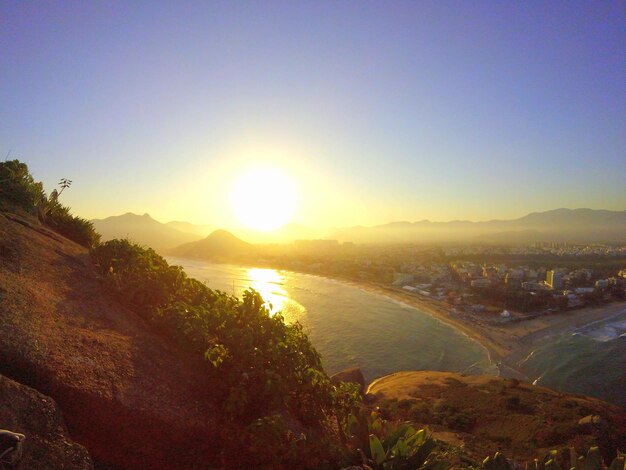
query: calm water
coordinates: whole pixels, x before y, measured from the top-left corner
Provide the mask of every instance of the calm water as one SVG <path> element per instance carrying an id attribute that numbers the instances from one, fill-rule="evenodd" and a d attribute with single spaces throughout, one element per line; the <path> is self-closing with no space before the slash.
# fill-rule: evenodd
<path id="1" fill-rule="evenodd" d="M 472 340 L 414 308 L 407 306 L 383 296 L 367 292 L 351 285 L 311 275 L 269 269 L 247 268 L 233 265 L 211 264 L 199 261 L 170 258 L 170 262 L 183 266 L 188 275 L 205 282 L 209 287 L 239 296 L 249 286 L 260 292 L 264 299 L 272 304 L 273 311 L 281 310 L 287 322 L 298 321 L 304 325 L 315 348 L 321 353 L 326 371 L 331 374 L 352 366 L 360 366 L 367 381 L 400 370 L 435 370 L 474 373 L 486 373 L 490 366 L 485 350 Z"/>
<path id="2" fill-rule="evenodd" d="M 251 268 L 175 258 L 169 258 L 170 262 L 183 266 L 189 275 L 205 282 L 209 287 L 240 296 L 247 287 L 255 288 L 271 304 L 273 312 L 281 310 L 287 322 L 298 321 L 304 325 L 314 346 L 322 355 L 326 371 L 331 374 L 353 366 L 359 366 L 368 381 L 389 373 L 402 370 L 437 370 L 481 374 L 497 373 L 482 347 L 462 334 L 417 309 L 348 284 L 312 275 L 269 269 Z M 539 384 L 567 391 L 594 396 L 626 407 L 626 310 L 621 317 L 548 340 L 518 365 L 520 369 Z"/>

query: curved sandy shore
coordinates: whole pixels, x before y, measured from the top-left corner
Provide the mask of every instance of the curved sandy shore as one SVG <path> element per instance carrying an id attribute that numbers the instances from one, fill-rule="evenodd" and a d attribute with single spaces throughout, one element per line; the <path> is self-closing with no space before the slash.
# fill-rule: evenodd
<path id="1" fill-rule="evenodd" d="M 380 294 L 414 307 L 455 328 L 480 344 L 487 350 L 491 361 L 497 364 L 501 376 L 527 379 L 518 369 L 518 362 L 525 357 L 540 343 L 548 338 L 575 331 L 593 323 L 607 321 L 614 318 L 626 318 L 626 301 L 616 302 L 600 306 L 555 313 L 531 319 L 515 322 L 491 323 L 462 314 L 452 314 L 449 307 L 441 302 L 420 297 L 394 288 L 351 281 L 347 282 L 370 292 Z"/>

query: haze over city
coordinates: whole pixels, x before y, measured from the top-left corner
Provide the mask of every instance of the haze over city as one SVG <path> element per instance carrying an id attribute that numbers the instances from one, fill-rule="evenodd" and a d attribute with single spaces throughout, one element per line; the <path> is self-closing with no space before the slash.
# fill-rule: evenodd
<path id="1" fill-rule="evenodd" d="M 161 221 L 180 220 L 217 227 L 271 230 L 287 222 L 317 227 L 341 227 L 427 219 L 435 221 L 509 219 L 560 207 L 623 210 L 626 206 L 624 90 L 626 34 L 623 27 L 623 6 L 620 2 L 478 3 L 440 2 L 396 2 L 392 8 L 382 3 L 342 2 L 289 3 L 281 2 L 240 3 L 224 2 L 170 4 L 163 2 L 106 3 L 76 2 L 23 4 L 6 2 L 0 6 L 0 65 L 3 71 L 0 81 L 0 153 L 25 160 L 49 191 L 62 176 L 74 181 L 64 200 L 78 214 L 89 219 L 131 212 L 149 214 Z"/>

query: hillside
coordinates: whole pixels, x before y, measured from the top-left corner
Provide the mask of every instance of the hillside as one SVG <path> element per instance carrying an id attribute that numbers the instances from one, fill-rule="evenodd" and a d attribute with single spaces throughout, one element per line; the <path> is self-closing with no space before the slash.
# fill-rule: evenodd
<path id="1" fill-rule="evenodd" d="M 327 436 L 327 410 L 334 406 L 333 389 L 321 366 L 320 359 L 299 325 L 286 325 L 280 316 L 271 317 L 259 293 L 246 292 L 241 300 L 207 288 L 203 283 L 190 279 L 178 268 L 170 265 L 154 251 L 122 240 L 100 244 L 90 251 L 52 231 L 23 209 L 6 206 L 0 212 L 0 374 L 54 398 L 62 411 L 71 439 L 87 448 L 98 468 L 132 469 L 245 468 L 259 465 L 268 468 L 316 468 L 319 463 L 339 458 L 331 445 L 336 436 Z M 248 246 L 223 231 L 213 235 L 217 247 Z M 307 436 L 299 445 L 301 453 L 292 453 L 293 436 Z M 69 447 L 64 457 L 72 459 Z"/>
<path id="2" fill-rule="evenodd" d="M 186 258 L 204 259 L 216 261 L 225 260 L 229 260 L 239 255 L 247 255 L 257 250 L 253 245 L 238 238 L 229 232 L 224 230 L 216 230 L 204 239 L 197 241 L 184 244 L 173 249 L 169 250 L 168 254 Z"/>
<path id="3" fill-rule="evenodd" d="M 149 214 L 137 215 L 130 212 L 122 215 L 108 217 L 104 219 L 95 219 L 91 221 L 96 229 L 102 236 L 102 241 L 120 238 L 128 238 L 134 242 L 151 247 L 159 252 L 164 252 L 179 245 L 197 240 L 201 237 L 201 235 L 180 230 L 181 224 L 170 225 L 159 222 L 152 218 Z"/>
<path id="4" fill-rule="evenodd" d="M 446 372 L 421 371 L 417 372 L 398 372 L 374 381 L 366 391 L 377 396 L 376 405 L 380 406 L 386 416 L 410 420 L 421 426 L 426 425 L 433 429 L 436 437 L 455 446 L 462 446 L 472 458 L 480 459 L 496 450 L 503 452 L 510 458 L 525 461 L 544 454 L 553 448 L 565 445 L 581 449 L 593 445 L 599 445 L 608 459 L 614 457 L 613 449 L 626 447 L 626 412 L 621 408 L 593 398 L 559 392 L 549 388 L 522 383 L 513 379 L 504 379 L 488 376 L 469 376 Z M 590 416 L 599 416 L 600 422 L 597 426 L 591 424 L 583 425 L 579 422 Z"/>
<path id="5" fill-rule="evenodd" d="M 182 232 L 196 235 L 199 237 L 205 237 L 209 235 L 215 229 L 210 226 L 206 225 L 198 225 L 183 221 L 171 221 L 164 224 L 170 227 Z"/>
<path id="6" fill-rule="evenodd" d="M 106 294 L 98 281 L 87 250 L 43 227 L 34 219 L 26 216 L 0 212 L 0 373 L 53 397 L 62 409 L 71 437 L 88 449 L 94 460 L 124 468 L 179 468 L 184 461 L 190 465 L 216 457 L 208 444 L 214 436 L 214 410 L 205 393 L 211 388 L 202 363 L 196 356 L 185 353 L 146 326 L 145 321 Z"/>

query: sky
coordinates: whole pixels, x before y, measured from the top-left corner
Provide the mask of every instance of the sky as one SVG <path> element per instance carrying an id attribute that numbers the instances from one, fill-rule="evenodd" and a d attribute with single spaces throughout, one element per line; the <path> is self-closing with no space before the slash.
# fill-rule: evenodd
<path id="1" fill-rule="evenodd" d="M 291 222 L 312 226 L 371 225 L 399 220 L 480 220 L 513 218 L 558 207 L 626 210 L 626 2 L 350 1 L 232 1 L 164 2 L 153 0 L 144 2 L 0 2 L 0 156 L 23 160 L 50 192 L 61 177 L 74 183 L 61 197 L 78 215 L 94 219 L 127 212 L 148 213 L 160 221 L 179 220 L 225 227 L 238 225 L 230 202 L 233 185 L 251 168 L 274 168 L 286 175 L 297 189 L 297 203 Z"/>

